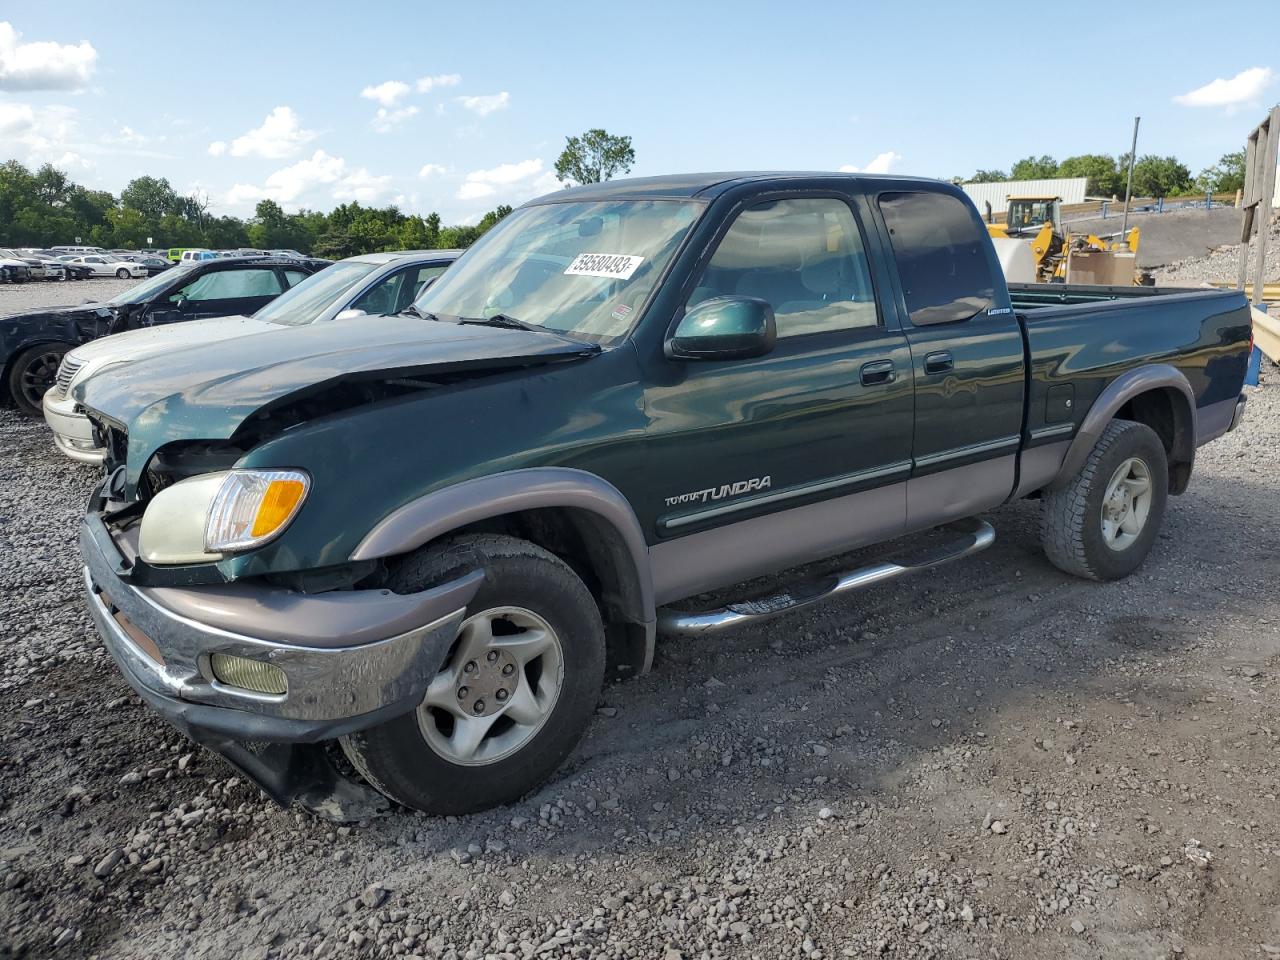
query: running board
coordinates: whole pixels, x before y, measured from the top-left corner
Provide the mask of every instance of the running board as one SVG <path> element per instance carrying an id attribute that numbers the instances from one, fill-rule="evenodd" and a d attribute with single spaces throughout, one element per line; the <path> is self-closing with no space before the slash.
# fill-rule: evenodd
<path id="1" fill-rule="evenodd" d="M 718 609 L 700 613 L 690 613 L 667 609 L 658 611 L 658 630 L 662 633 L 691 636 L 698 636 L 761 621 L 889 580 L 960 559 L 984 550 L 994 542 L 995 532 L 991 525 L 981 520 L 969 519 L 942 526 L 936 529 L 956 533 L 955 540 L 897 561 L 885 561 L 843 573 L 831 574 L 816 580 L 803 582 L 780 593 L 760 599 L 735 602 Z"/>

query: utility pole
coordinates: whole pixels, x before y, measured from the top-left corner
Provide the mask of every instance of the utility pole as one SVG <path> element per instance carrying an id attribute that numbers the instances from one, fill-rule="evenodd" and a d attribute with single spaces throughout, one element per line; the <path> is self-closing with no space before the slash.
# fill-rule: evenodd
<path id="1" fill-rule="evenodd" d="M 1127 237 L 1127 226 L 1129 218 L 1133 179 L 1133 173 L 1136 156 L 1136 145 L 1140 120 L 1140 116 L 1135 118 L 1131 148 L 1128 167 L 1124 212 L 1121 234 L 1121 242 L 1125 242 Z"/>

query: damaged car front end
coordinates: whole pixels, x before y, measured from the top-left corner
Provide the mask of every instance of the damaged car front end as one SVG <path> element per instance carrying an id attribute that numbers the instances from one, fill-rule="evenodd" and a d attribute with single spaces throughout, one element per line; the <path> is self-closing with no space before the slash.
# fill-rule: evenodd
<path id="1" fill-rule="evenodd" d="M 461 569 L 421 592 L 400 595 L 386 588 L 383 564 L 372 560 L 327 562 L 287 535 L 300 517 L 323 529 L 332 472 L 343 451 L 316 446 L 317 462 L 258 463 L 273 440 L 317 421 L 408 399 L 454 384 L 590 355 L 595 350 L 560 338 L 437 323 L 414 317 L 390 317 L 356 346 L 344 342 L 341 325 L 283 330 L 270 363 L 241 341 L 137 363 L 105 382 L 90 381 L 76 392 L 94 426 L 96 440 L 105 450 L 105 477 L 93 494 L 80 534 L 87 604 L 104 642 L 125 678 L 147 704 L 188 737 L 223 756 L 282 806 L 294 802 L 333 820 L 358 819 L 386 806 L 381 796 L 341 776 L 328 758 L 325 743 L 414 710 L 454 643 L 468 603 L 485 576 L 476 569 Z"/>

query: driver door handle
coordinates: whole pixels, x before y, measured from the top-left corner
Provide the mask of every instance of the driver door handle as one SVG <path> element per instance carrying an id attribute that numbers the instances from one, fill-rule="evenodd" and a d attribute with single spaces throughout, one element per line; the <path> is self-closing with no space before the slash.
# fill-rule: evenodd
<path id="1" fill-rule="evenodd" d="M 896 377 L 894 363 L 890 360 L 879 360 L 866 363 L 860 368 L 860 380 L 863 385 L 871 385 L 892 383 Z"/>
<path id="2" fill-rule="evenodd" d="M 947 350 L 926 354 L 924 361 L 924 369 L 926 374 L 938 374 L 952 371 L 954 367 L 953 356 Z"/>

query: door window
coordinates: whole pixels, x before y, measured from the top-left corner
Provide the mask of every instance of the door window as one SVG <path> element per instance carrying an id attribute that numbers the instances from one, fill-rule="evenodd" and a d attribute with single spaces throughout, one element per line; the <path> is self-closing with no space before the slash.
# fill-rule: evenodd
<path id="1" fill-rule="evenodd" d="M 989 242 L 985 228 L 970 206 L 948 194 L 923 192 L 883 193 L 877 200 L 888 230 L 908 312 L 912 323 L 919 326 L 968 320 L 992 306 L 995 290 L 988 256 Z"/>
<path id="2" fill-rule="evenodd" d="M 282 292 L 281 283 L 275 271 L 271 268 L 223 270 L 206 273 L 169 298 L 173 300 L 180 298 L 194 302 L 216 300 L 273 297 Z"/>
<path id="3" fill-rule="evenodd" d="M 778 338 L 816 333 L 877 327 L 879 319 L 862 236 L 847 203 L 834 198 L 792 198 L 760 203 L 741 212 L 716 249 L 688 305 L 719 296 L 755 297 L 769 302 L 775 312 Z"/>
<path id="4" fill-rule="evenodd" d="M 405 282 L 408 271 L 401 270 L 383 279 L 351 303 L 351 309 L 356 309 L 370 315 L 382 315 L 395 313 L 401 288 Z"/>
<path id="5" fill-rule="evenodd" d="M 403 302 L 406 306 L 417 298 L 426 284 L 442 274 L 448 268 L 448 264 L 438 264 L 419 267 L 412 289 L 412 294 Z"/>

